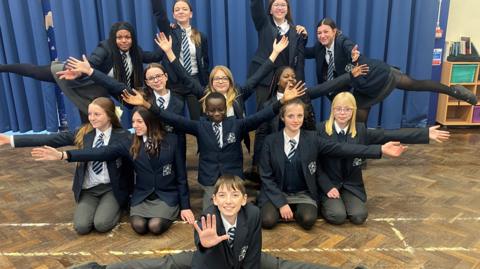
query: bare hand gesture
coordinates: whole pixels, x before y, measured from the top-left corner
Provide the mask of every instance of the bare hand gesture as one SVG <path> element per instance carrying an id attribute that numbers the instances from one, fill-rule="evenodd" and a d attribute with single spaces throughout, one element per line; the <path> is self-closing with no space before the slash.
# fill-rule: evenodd
<path id="1" fill-rule="evenodd" d="M 337 188 L 333 188 L 327 193 L 327 197 L 331 198 L 332 199 L 336 199 L 340 198 L 340 194 Z"/>
<path id="2" fill-rule="evenodd" d="M 362 75 L 366 75 L 369 71 L 369 68 L 367 64 L 364 64 L 360 65 L 357 63 L 355 67 L 352 68 L 351 73 L 353 77 L 357 77 Z"/>
<path id="3" fill-rule="evenodd" d="M 305 83 L 301 81 L 298 81 L 295 86 L 289 83 L 285 89 L 283 98 L 281 99 L 282 103 L 284 103 L 288 101 L 301 96 L 305 94 L 306 89 L 305 87 Z"/>
<path id="4" fill-rule="evenodd" d="M 296 28 L 296 30 L 297 34 L 302 35 L 305 39 L 308 35 L 307 31 L 305 27 L 301 25 L 297 25 Z"/>
<path id="5" fill-rule="evenodd" d="M 9 145 L 10 143 L 10 136 L 5 135 L 1 134 L 0 135 L 0 146 L 3 145 Z"/>
<path id="6" fill-rule="evenodd" d="M 277 42 L 276 38 L 273 43 L 273 51 L 279 54 L 287 47 L 288 47 L 289 42 L 288 37 L 284 35 L 281 39 Z"/>
<path id="7" fill-rule="evenodd" d="M 389 142 L 381 146 L 382 154 L 392 157 L 397 157 L 401 155 L 404 151 L 406 151 L 408 147 L 403 145 L 399 142 Z"/>
<path id="8" fill-rule="evenodd" d="M 289 220 L 293 219 L 293 213 L 289 205 L 287 204 L 279 208 L 281 217 L 285 220 Z"/>
<path id="9" fill-rule="evenodd" d="M 124 101 L 129 104 L 136 106 L 143 106 L 148 109 L 151 107 L 151 104 L 145 100 L 142 94 L 138 91 L 134 89 L 132 89 L 134 95 L 129 93 L 127 90 L 124 90 L 121 96 L 123 100 Z"/>
<path id="10" fill-rule="evenodd" d="M 47 146 L 42 146 L 44 147 L 33 148 L 31 152 L 31 156 L 36 160 L 34 161 L 46 161 L 57 160 L 61 160 L 63 155 L 62 152 L 59 151 L 54 148 Z"/>
<path id="11" fill-rule="evenodd" d="M 214 215 L 207 214 L 207 217 L 202 216 L 201 221 L 202 227 L 198 226 L 197 222 L 193 223 L 194 227 L 197 232 L 200 239 L 201 245 L 206 248 L 210 248 L 216 245 L 225 240 L 228 240 L 229 238 L 227 234 L 220 236 L 218 236 L 216 228 L 216 216 Z"/>
<path id="12" fill-rule="evenodd" d="M 194 214 L 193 214 L 192 210 L 188 209 L 183 209 L 185 210 L 181 210 L 181 218 L 184 222 L 185 221 L 190 224 L 194 224 L 195 220 Z"/>
<path id="13" fill-rule="evenodd" d="M 438 130 L 440 127 L 440 125 L 436 125 L 429 128 L 429 137 L 431 140 L 435 140 L 436 142 L 441 143 L 449 139 L 450 135 L 450 132 L 448 131 Z"/>
<path id="14" fill-rule="evenodd" d="M 360 53 L 358 49 L 358 45 L 355 45 L 351 52 L 351 56 L 352 60 L 353 63 L 357 62 L 358 59 L 360 55 Z"/>
<path id="15" fill-rule="evenodd" d="M 172 50 L 172 40 L 170 36 L 168 37 L 162 32 L 158 34 L 157 34 L 155 39 L 154 40 L 157 45 L 165 52 Z"/>
<path id="16" fill-rule="evenodd" d="M 87 57 L 84 55 L 82 55 L 82 60 L 77 59 L 73 57 L 69 57 L 69 59 L 67 61 L 67 67 L 76 72 L 80 72 L 87 75 L 91 75 L 93 73 L 93 69 L 92 69 L 90 64 L 88 61 Z"/>
<path id="17" fill-rule="evenodd" d="M 82 74 L 81 72 L 72 70 L 73 69 L 65 69 L 67 70 L 59 71 L 55 74 L 61 79 L 70 80 L 74 80 L 80 77 Z"/>

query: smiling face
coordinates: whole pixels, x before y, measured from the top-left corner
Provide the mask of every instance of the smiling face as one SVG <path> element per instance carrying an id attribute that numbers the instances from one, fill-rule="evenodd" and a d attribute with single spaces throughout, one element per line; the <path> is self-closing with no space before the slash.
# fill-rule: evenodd
<path id="1" fill-rule="evenodd" d="M 173 11 L 173 17 L 177 22 L 177 23 L 182 25 L 186 24 L 190 24 L 190 19 L 192 18 L 193 14 L 191 9 L 188 3 L 184 1 L 178 1 L 174 4 Z"/>
<path id="2" fill-rule="evenodd" d="M 295 85 L 297 81 L 296 80 L 296 76 L 294 70 L 291 68 L 285 68 L 280 75 L 278 82 L 278 92 L 283 93 L 289 82 L 291 85 Z"/>
<path id="3" fill-rule="evenodd" d="M 242 193 L 241 191 L 230 187 L 229 189 L 226 185 L 221 185 L 218 190 L 213 196 L 213 202 L 218 208 L 221 213 L 227 218 L 236 218 L 236 217 L 242 206 L 246 205 L 247 199 L 247 195 Z"/>
<path id="4" fill-rule="evenodd" d="M 287 1 L 285 0 L 276 0 L 272 2 L 270 6 L 270 13 L 275 20 L 279 22 L 281 22 L 285 20 L 289 11 L 289 6 Z"/>
<path id="5" fill-rule="evenodd" d="M 285 106 L 284 112 L 281 118 L 284 122 L 285 126 L 285 129 L 291 133 L 296 133 L 299 131 L 303 124 L 304 116 L 304 107 L 300 104 L 292 103 Z"/>
<path id="6" fill-rule="evenodd" d="M 88 107 L 88 119 L 93 128 L 98 129 L 101 131 L 103 131 L 107 129 L 111 126 L 111 120 L 108 116 L 104 109 L 98 105 L 91 103 Z"/>
<path id="7" fill-rule="evenodd" d="M 135 130 L 135 134 L 138 136 L 142 136 L 147 135 L 147 133 L 148 129 L 144 120 L 138 112 L 135 112 L 132 117 L 132 126 Z"/>
<path id="8" fill-rule="evenodd" d="M 125 52 L 129 51 L 132 46 L 132 37 L 131 33 L 127 30 L 126 30 L 123 29 L 116 32 L 116 44 L 119 49 L 124 52 Z"/>
<path id="9" fill-rule="evenodd" d="M 346 100 L 338 100 L 333 106 L 332 111 L 334 116 L 334 120 L 341 126 L 344 126 L 349 125 L 350 121 L 351 121 L 354 109 L 354 108 L 351 103 Z"/>
<path id="10" fill-rule="evenodd" d="M 145 76 L 145 81 L 147 85 L 155 91 L 158 92 L 163 90 L 166 88 L 166 84 L 168 80 L 168 75 L 161 69 L 157 67 L 151 67 L 146 71 Z"/>
<path id="11" fill-rule="evenodd" d="M 222 121 L 226 116 L 226 104 L 225 99 L 217 98 L 211 98 L 206 100 L 206 107 L 205 112 L 209 119 L 213 122 L 218 123 Z"/>
<path id="12" fill-rule="evenodd" d="M 324 25 L 320 25 L 317 29 L 317 38 L 320 43 L 324 46 L 326 47 L 330 47 L 332 43 L 335 38 L 337 31 L 337 29 L 333 29 L 331 26 L 323 24 Z"/>
<path id="13" fill-rule="evenodd" d="M 216 92 L 226 95 L 230 87 L 230 80 L 228 76 L 224 71 L 219 69 L 214 72 L 212 79 L 212 89 Z"/>

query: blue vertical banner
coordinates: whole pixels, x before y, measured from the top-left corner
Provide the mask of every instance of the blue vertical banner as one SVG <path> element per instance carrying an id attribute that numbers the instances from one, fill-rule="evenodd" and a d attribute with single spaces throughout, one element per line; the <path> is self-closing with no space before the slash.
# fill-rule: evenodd
<path id="1" fill-rule="evenodd" d="M 53 61 L 57 60 L 57 53 L 55 39 L 54 29 L 53 16 L 49 0 L 42 0 L 43 13 L 45 20 L 45 27 L 47 38 L 49 48 L 50 58 Z M 63 93 L 55 83 L 55 93 L 58 113 L 58 117 L 60 125 L 59 127 L 60 131 L 68 131 L 68 124 L 65 106 L 63 97 Z"/>

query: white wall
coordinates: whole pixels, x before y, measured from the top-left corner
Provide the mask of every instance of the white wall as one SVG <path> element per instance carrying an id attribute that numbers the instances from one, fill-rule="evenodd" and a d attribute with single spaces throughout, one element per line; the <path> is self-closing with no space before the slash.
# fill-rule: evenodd
<path id="1" fill-rule="evenodd" d="M 477 49 L 480 50 L 480 0 L 450 0 L 449 14 L 448 18 L 448 22 L 446 32 L 446 41 L 459 41 L 461 36 L 470 36 L 472 41 Z"/>

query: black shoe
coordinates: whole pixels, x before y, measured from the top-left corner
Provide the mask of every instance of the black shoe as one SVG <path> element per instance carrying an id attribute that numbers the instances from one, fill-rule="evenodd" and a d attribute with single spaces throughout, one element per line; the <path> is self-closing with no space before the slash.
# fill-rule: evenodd
<path id="1" fill-rule="evenodd" d="M 369 269 L 364 265 L 358 265 L 354 268 L 357 269 Z"/>
<path id="2" fill-rule="evenodd" d="M 467 102 L 472 105 L 476 105 L 478 101 L 476 95 L 471 91 L 465 87 L 461 85 L 453 85 L 449 87 L 452 89 L 452 93 L 450 95 L 455 98 Z"/>
<path id="3" fill-rule="evenodd" d="M 70 269 L 104 269 L 108 266 L 98 264 L 97 262 L 87 262 L 79 265 L 75 265 L 68 268 Z"/>

